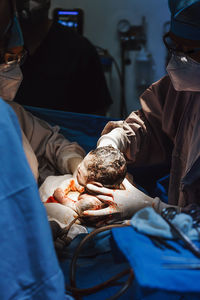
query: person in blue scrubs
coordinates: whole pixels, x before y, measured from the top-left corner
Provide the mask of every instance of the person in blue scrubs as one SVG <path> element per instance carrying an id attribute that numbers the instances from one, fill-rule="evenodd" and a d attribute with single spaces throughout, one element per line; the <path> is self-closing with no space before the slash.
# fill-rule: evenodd
<path id="1" fill-rule="evenodd" d="M 0 124 L 0 146 L 1 166 L 0 189 L 1 193 L 0 198 L 1 215 L 0 220 L 0 239 L 1 243 L 0 252 L 0 300 L 15 299 L 35 299 L 39 300 L 50 299 L 66 299 L 64 284 L 64 278 L 58 262 L 54 248 L 50 229 L 44 208 L 39 196 L 37 185 L 28 163 L 23 149 L 21 131 L 17 118 L 11 107 L 0 98 L 0 109 L 1 113 Z M 22 41 L 14 11 L 14 2 L 11 0 L 0 0 L 0 92 L 4 93 L 7 91 L 14 93 L 18 86 L 19 81 L 15 80 L 11 80 L 13 74 L 17 74 L 19 63 L 22 57 Z M 13 41 L 16 48 L 12 51 L 8 49 L 8 44 L 10 49 Z"/>

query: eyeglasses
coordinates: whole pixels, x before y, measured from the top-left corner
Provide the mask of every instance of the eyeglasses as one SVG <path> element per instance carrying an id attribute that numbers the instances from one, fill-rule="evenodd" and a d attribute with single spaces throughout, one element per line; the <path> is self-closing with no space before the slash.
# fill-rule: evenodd
<path id="1" fill-rule="evenodd" d="M 1 55 L 0 64 L 5 64 L 9 65 L 12 64 L 17 63 L 21 65 L 25 62 L 28 53 L 27 50 L 22 47 L 17 47 L 14 49 L 11 50 L 13 51 L 8 51 Z"/>
<path id="2" fill-rule="evenodd" d="M 186 55 L 190 56 L 192 54 L 196 54 L 194 53 L 200 52 L 200 48 L 196 48 L 188 50 L 189 51 L 184 51 L 181 46 L 176 43 L 170 38 L 169 33 L 166 33 L 163 37 L 163 41 L 166 47 L 170 53 L 175 53 L 177 55 L 183 55 L 188 56 Z"/>

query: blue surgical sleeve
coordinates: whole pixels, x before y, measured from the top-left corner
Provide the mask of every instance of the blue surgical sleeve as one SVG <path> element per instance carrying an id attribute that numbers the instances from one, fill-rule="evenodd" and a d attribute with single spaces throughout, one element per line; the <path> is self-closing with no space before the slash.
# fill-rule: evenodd
<path id="1" fill-rule="evenodd" d="M 0 99 L 0 110 L 1 112 L 0 125 L 0 205 L 0 296 L 1 300 L 15 299 L 20 300 L 26 299 L 30 300 L 65 299 L 64 286 L 64 278 L 58 262 L 54 248 L 50 229 L 44 208 L 39 196 L 37 185 L 28 164 L 23 150 L 21 138 L 21 133 L 17 119 L 13 111 L 4 101 Z"/>

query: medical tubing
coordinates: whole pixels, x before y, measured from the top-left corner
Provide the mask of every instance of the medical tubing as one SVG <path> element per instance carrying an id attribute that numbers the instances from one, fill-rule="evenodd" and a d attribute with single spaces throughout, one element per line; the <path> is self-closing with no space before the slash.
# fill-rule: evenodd
<path id="1" fill-rule="evenodd" d="M 131 268 L 125 270 L 114 276 L 108 280 L 104 282 L 93 287 L 84 289 L 80 289 L 76 287 L 75 277 L 76 271 L 76 262 L 82 248 L 85 243 L 99 233 L 114 228 L 126 227 L 130 225 L 124 224 L 114 224 L 112 225 L 108 225 L 97 229 L 93 231 L 85 237 L 83 239 L 78 246 L 75 252 L 71 262 L 70 269 L 70 282 L 71 286 L 66 286 L 66 289 L 70 291 L 75 295 L 87 295 L 98 292 L 98 291 L 107 287 L 113 285 L 114 282 L 125 275 L 131 272 L 132 272 Z M 130 277 L 118 293 L 123 290 L 125 289 L 126 290 L 129 285 Z M 131 280 L 132 278 L 134 276 L 131 276 Z"/>
<path id="2" fill-rule="evenodd" d="M 60 234 L 59 232 L 58 237 L 62 237 L 61 238 L 68 234 L 68 233 L 72 226 L 81 216 L 78 216 L 74 218 L 69 224 L 69 225 L 61 229 Z"/>
<path id="3" fill-rule="evenodd" d="M 125 227 L 128 225 L 124 224 L 112 224 L 114 225 L 109 225 L 102 227 L 96 229 L 86 236 L 83 239 L 80 243 L 75 251 L 70 267 L 70 282 L 72 287 L 76 287 L 75 278 L 76 266 L 76 262 L 80 253 L 81 250 L 84 244 L 94 236 L 101 232 L 111 229 L 115 227 Z"/>
<path id="4" fill-rule="evenodd" d="M 130 274 L 127 281 L 124 284 L 120 290 L 114 295 L 107 299 L 108 300 L 115 300 L 119 298 L 130 286 L 134 278 L 134 274 L 132 270 L 130 270 Z"/>
<path id="5" fill-rule="evenodd" d="M 90 288 L 78 288 L 70 286 L 66 286 L 67 291 L 69 291 L 75 294 L 76 295 L 86 296 L 97 292 L 101 290 L 110 286 L 116 285 L 115 281 L 116 281 L 122 277 L 130 273 L 130 268 L 129 268 L 115 275 L 106 281 L 102 283 L 97 285 Z M 126 283 L 127 285 L 127 282 Z"/>
<path id="6" fill-rule="evenodd" d="M 104 54 L 108 54 L 112 60 L 116 69 L 116 71 L 118 75 L 120 83 L 120 86 L 122 86 L 122 76 L 120 68 L 115 58 L 113 58 L 115 57 L 111 55 L 109 51 L 99 46 L 96 46 L 97 49 L 101 50 Z"/>

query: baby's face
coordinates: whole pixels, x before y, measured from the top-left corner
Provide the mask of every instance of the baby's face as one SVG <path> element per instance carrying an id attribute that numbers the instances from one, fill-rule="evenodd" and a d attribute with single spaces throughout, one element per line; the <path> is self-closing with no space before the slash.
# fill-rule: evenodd
<path id="1" fill-rule="evenodd" d="M 77 179 L 78 183 L 84 187 L 85 187 L 88 182 L 88 165 L 91 159 L 91 155 L 90 153 L 86 155 L 86 156 L 83 160 L 79 165 L 77 169 Z"/>

